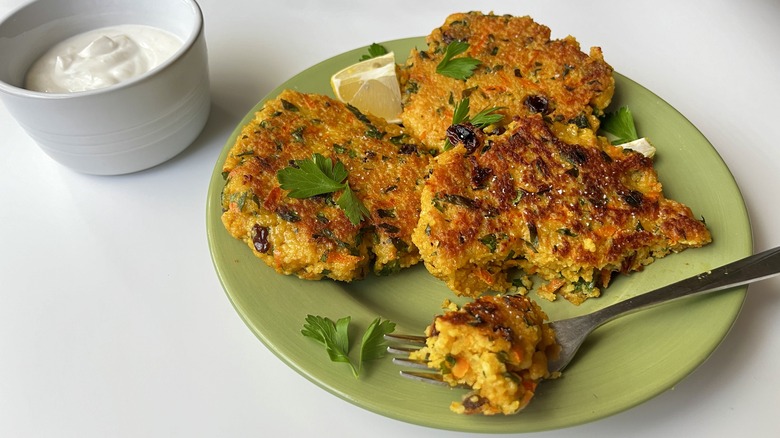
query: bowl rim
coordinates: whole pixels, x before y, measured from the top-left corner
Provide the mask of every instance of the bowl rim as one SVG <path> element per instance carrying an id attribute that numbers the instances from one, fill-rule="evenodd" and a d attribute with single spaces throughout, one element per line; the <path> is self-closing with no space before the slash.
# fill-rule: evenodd
<path id="1" fill-rule="evenodd" d="M 204 33 L 204 19 L 202 9 L 196 0 L 176 0 L 187 3 L 194 13 L 193 31 L 182 41 L 182 45 L 170 56 L 163 62 L 151 69 L 139 75 L 109 86 L 90 90 L 71 92 L 44 92 L 31 90 L 10 84 L 0 79 L 0 92 L 18 97 L 48 100 L 72 99 L 114 92 L 118 90 L 133 86 L 150 78 L 159 72 L 164 70 L 176 62 L 193 49 L 198 40 L 202 38 Z M 14 18 L 22 11 L 33 4 L 36 0 L 21 5 L 0 20 L 0 27 Z"/>

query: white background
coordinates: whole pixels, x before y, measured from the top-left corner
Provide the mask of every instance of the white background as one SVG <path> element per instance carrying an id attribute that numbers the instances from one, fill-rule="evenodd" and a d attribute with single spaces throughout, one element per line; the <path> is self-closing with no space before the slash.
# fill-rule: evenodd
<path id="1" fill-rule="evenodd" d="M 256 339 L 232 308 L 217 279 L 206 244 L 205 203 L 210 174 L 226 138 L 244 114 L 269 91 L 303 69 L 339 53 L 375 42 L 430 33 L 451 12 L 472 10 L 530 16 L 552 28 L 555 39 L 574 34 L 585 49 L 599 44 L 612 67 L 655 92 L 689 118 L 708 137 L 735 175 L 751 214 L 756 252 L 780 244 L 778 193 L 780 186 L 778 127 L 780 123 L 780 3 L 773 0 L 669 1 L 405 1 L 202 0 L 210 58 L 213 104 L 212 115 L 202 136 L 179 157 L 148 171 L 117 177 L 94 177 L 75 173 L 46 158 L 0 104 L 0 402 L 0 437 L 165 437 L 318 436 L 435 437 L 461 435 L 398 422 L 358 408 L 326 392 L 289 369 Z M 747 301 L 733 329 L 711 359 L 673 389 L 633 409 L 590 424 L 528 436 L 551 437 L 780 436 L 780 278 L 750 286 Z M 0 15 L 5 16 L 24 1 L 1 0 Z"/>

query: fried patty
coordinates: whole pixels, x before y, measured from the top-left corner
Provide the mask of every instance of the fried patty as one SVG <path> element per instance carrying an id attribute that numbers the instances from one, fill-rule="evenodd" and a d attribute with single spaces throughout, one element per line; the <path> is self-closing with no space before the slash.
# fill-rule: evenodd
<path id="1" fill-rule="evenodd" d="M 451 14 L 441 27 L 434 30 L 427 38 L 427 50 L 413 50 L 400 71 L 403 100 L 402 122 L 409 131 L 431 147 L 443 148 L 445 138 L 445 131 L 452 123 L 455 104 L 465 98 L 469 98 L 472 115 L 486 108 L 501 107 L 500 113 L 511 116 L 539 113 L 553 121 L 574 123 L 581 127 L 598 128 L 600 115 L 610 102 L 614 91 L 613 69 L 604 61 L 600 47 L 591 48 L 589 55 L 581 51 L 579 44 L 572 36 L 551 41 L 549 28 L 535 22 L 530 18 L 470 12 Z M 442 60 L 447 47 L 453 40 L 469 43 L 468 51 L 454 58 L 473 57 L 481 62 L 472 76 L 465 80 L 456 79 L 437 73 L 436 68 Z"/>
<path id="2" fill-rule="evenodd" d="M 361 113 L 356 109 L 328 97 L 285 90 L 275 99 L 269 100 L 239 134 L 223 166 L 226 182 L 222 195 L 222 221 L 231 235 L 246 242 L 254 254 L 278 272 L 313 280 L 328 278 L 345 281 L 361 278 L 370 270 L 378 274 L 388 274 L 419 262 L 419 254 L 411 239 L 411 234 L 418 221 L 420 192 L 430 156 L 416 140 L 407 135 L 401 127 Z M 348 184 L 368 210 L 371 216 L 354 225 L 334 200 L 340 193 L 322 195 L 301 199 L 290 198 L 277 179 L 277 172 L 301 160 L 311 158 L 314 153 L 342 162 L 348 172 Z"/>
<path id="3" fill-rule="evenodd" d="M 433 322 L 426 330 L 426 346 L 411 354 L 410 358 L 427 361 L 429 367 L 441 371 L 443 380 L 452 386 L 465 385 L 474 389 L 459 402 L 453 402 L 450 409 L 462 414 L 506 415 L 513 414 L 524 408 L 530 401 L 539 382 L 543 379 L 552 377 L 548 370 L 548 359 L 556 359 L 560 348 L 556 342 L 554 330 L 546 322 L 547 316 L 536 303 L 521 295 L 486 295 L 466 304 L 461 308 L 452 305 L 446 313 L 436 316 Z"/>
<path id="4" fill-rule="evenodd" d="M 537 275 L 548 282 L 537 290 L 545 298 L 553 300 L 558 293 L 575 304 L 600 294 L 600 289 L 607 286 L 614 272 L 626 273 L 639 270 L 655 259 L 689 247 L 698 247 L 710 242 L 711 236 L 704 223 L 693 216 L 689 207 L 665 198 L 651 160 L 640 153 L 614 146 L 591 130 L 563 124 L 548 125 L 539 114 L 516 118 L 501 136 L 489 136 L 469 125 L 463 125 L 466 141 L 437 156 L 422 194 L 420 221 L 413 237 L 428 270 L 460 295 L 477 296 L 489 290 L 506 291 L 511 287 L 510 270 L 518 267 L 527 275 Z"/>

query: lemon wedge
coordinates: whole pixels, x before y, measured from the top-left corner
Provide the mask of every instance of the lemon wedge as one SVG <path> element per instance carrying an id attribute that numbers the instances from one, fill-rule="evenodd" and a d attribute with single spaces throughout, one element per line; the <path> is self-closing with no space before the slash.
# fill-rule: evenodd
<path id="1" fill-rule="evenodd" d="M 331 78 L 331 84 L 335 97 L 339 100 L 355 107 L 362 112 L 386 119 L 389 123 L 400 123 L 401 103 L 401 96 L 399 83 L 396 74 L 394 53 L 390 53 L 356 63 L 334 74 Z"/>

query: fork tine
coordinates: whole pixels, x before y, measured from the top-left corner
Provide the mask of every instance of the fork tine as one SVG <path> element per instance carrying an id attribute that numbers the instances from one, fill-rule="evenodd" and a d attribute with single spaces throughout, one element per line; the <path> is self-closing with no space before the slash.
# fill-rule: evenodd
<path id="1" fill-rule="evenodd" d="M 424 346 L 426 341 L 426 337 L 422 336 L 412 335 L 408 335 L 391 333 L 389 334 L 385 334 L 384 336 L 386 340 L 400 342 L 408 344 Z"/>
<path id="2" fill-rule="evenodd" d="M 420 348 L 403 346 L 388 345 L 387 348 L 387 352 L 391 354 L 407 355 L 410 353 L 417 351 Z"/>
<path id="3" fill-rule="evenodd" d="M 429 367 L 426 361 L 410 359 L 407 357 L 395 357 L 391 360 L 396 365 L 419 369 L 428 371 L 400 370 L 400 376 L 417 381 L 441 386 L 450 387 L 450 384 L 444 381 L 440 372 L 437 372 Z M 425 336 L 409 335 L 391 333 L 383 336 L 387 340 L 407 345 L 389 345 L 387 348 L 388 353 L 395 354 L 405 355 L 418 350 L 425 345 L 427 339 Z"/>
<path id="4" fill-rule="evenodd" d="M 393 363 L 400 366 L 407 366 L 413 368 L 425 369 L 429 369 L 427 362 L 423 361 L 406 358 L 401 358 L 397 357 L 392 359 Z"/>
<path id="5" fill-rule="evenodd" d="M 402 370 L 404 371 L 400 371 L 400 375 L 405 378 L 421 382 L 449 388 L 471 389 L 467 384 L 458 384 L 454 386 L 445 381 L 440 373 L 430 372 L 425 372 Z"/>
<path id="6" fill-rule="evenodd" d="M 424 372 L 403 370 L 399 372 L 401 376 L 409 379 L 425 383 L 448 387 L 451 387 L 447 382 L 443 381 L 441 375 L 436 373 L 428 372 Z"/>

